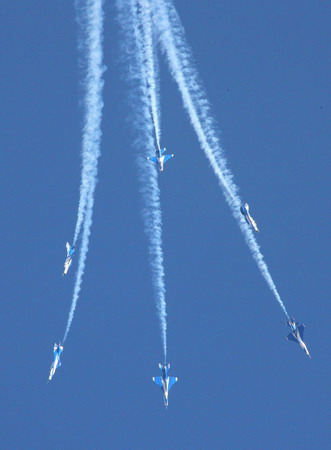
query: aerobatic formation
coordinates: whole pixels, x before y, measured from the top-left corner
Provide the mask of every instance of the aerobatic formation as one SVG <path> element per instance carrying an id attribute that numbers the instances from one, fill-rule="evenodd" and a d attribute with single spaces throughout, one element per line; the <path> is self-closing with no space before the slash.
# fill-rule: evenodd
<path id="1" fill-rule="evenodd" d="M 148 240 L 149 256 L 154 293 L 162 340 L 164 364 L 159 364 L 161 375 L 152 379 L 161 388 L 165 406 L 168 406 L 169 391 L 179 378 L 167 376 L 171 365 L 167 362 L 167 325 L 165 275 L 163 262 L 162 217 L 157 168 L 163 173 L 165 164 L 174 154 L 165 155 L 166 149 L 161 147 L 161 126 L 158 51 L 163 55 L 181 96 L 183 104 L 202 149 L 216 176 L 225 198 L 263 277 L 286 317 L 286 323 L 291 330 L 286 339 L 297 343 L 310 358 L 310 354 L 303 338 L 305 325 L 301 325 L 290 317 L 267 267 L 254 233 L 259 231 L 257 224 L 250 213 L 248 204 L 242 202 L 219 141 L 219 132 L 198 72 L 192 58 L 192 52 L 186 41 L 185 32 L 177 12 L 171 0 L 116 0 L 119 21 L 121 28 L 121 54 L 129 70 L 125 74 L 130 88 L 131 118 L 136 137 L 134 145 L 137 151 L 138 174 L 144 206 L 143 211 L 144 228 Z M 81 287 L 91 230 L 94 196 L 97 179 L 97 162 L 100 155 L 103 75 L 103 0 L 79 0 L 77 8 L 77 19 L 81 29 L 79 46 L 86 69 L 84 83 L 84 123 L 82 141 L 82 173 L 77 221 L 72 246 L 68 243 L 63 275 L 67 275 L 75 254 L 77 242 L 81 235 L 80 253 L 72 303 L 62 344 L 66 341 L 73 318 Z M 61 364 L 60 358 L 64 346 L 60 343 L 54 345 L 54 357 L 49 376 L 50 381 Z"/>

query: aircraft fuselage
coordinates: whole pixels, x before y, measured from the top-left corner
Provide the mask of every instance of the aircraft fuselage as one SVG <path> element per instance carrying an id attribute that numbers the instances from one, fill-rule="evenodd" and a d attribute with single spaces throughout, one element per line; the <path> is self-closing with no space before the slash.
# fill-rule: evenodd
<path id="1" fill-rule="evenodd" d="M 169 392 L 168 387 L 169 383 L 169 379 L 165 380 L 163 380 L 163 389 L 164 399 L 164 403 L 167 408 L 168 405 L 168 394 Z"/>
<path id="2" fill-rule="evenodd" d="M 168 402 L 169 390 L 171 389 L 172 385 L 178 381 L 178 377 L 169 377 L 168 375 L 168 371 L 170 367 L 170 364 L 166 365 L 162 366 L 164 365 L 159 364 L 159 368 L 161 369 L 161 376 L 159 377 L 153 377 L 153 381 L 161 387 L 163 394 L 164 404 L 167 408 Z"/>
<path id="3" fill-rule="evenodd" d="M 248 225 L 254 229 L 254 231 L 258 232 L 259 230 L 255 221 L 252 217 L 249 212 L 249 205 L 246 203 L 245 205 L 241 206 L 240 211 Z"/>
<path id="4" fill-rule="evenodd" d="M 291 333 L 288 335 L 287 339 L 294 341 L 299 344 L 300 347 L 304 350 L 307 355 L 311 358 L 310 354 L 306 345 L 304 341 L 303 340 L 301 333 L 303 333 L 304 325 L 299 326 L 297 322 L 292 319 L 286 322 L 291 329 Z M 302 330 L 301 331 L 300 333 L 300 328 Z"/>
<path id="5" fill-rule="evenodd" d="M 64 346 L 55 344 L 53 354 L 54 352 L 54 360 L 51 366 L 49 377 L 49 381 L 51 381 L 57 369 L 61 364 L 60 357 L 63 350 L 63 347 Z"/>
<path id="6" fill-rule="evenodd" d="M 307 347 L 303 340 L 302 340 L 300 335 L 298 331 L 297 331 L 295 335 L 296 339 L 297 339 L 298 343 L 303 350 L 304 350 L 306 354 L 310 357 L 310 355 Z"/>

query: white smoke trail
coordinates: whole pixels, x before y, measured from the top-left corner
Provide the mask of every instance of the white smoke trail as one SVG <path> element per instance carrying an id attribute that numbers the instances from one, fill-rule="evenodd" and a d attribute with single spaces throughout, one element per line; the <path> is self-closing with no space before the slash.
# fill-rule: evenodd
<path id="1" fill-rule="evenodd" d="M 152 279 L 158 315 L 160 322 L 161 337 L 164 351 L 164 359 L 166 362 L 167 348 L 167 331 L 165 290 L 162 242 L 162 218 L 157 170 L 155 165 L 147 161 L 146 157 L 150 155 L 154 148 L 153 132 L 160 129 L 155 129 L 152 113 L 151 89 L 157 85 L 149 82 L 149 77 L 153 76 L 149 71 L 151 66 L 146 62 L 144 34 L 139 19 L 140 14 L 145 13 L 139 8 L 136 0 L 117 0 L 118 14 L 118 19 L 122 29 L 122 54 L 125 58 L 125 66 L 127 70 L 127 77 L 131 87 L 130 106 L 132 118 L 135 128 L 136 137 L 134 142 L 134 146 L 138 153 L 137 163 L 140 188 L 144 204 L 143 209 L 144 228 L 148 241 L 149 257 L 152 274 Z M 154 111 L 158 111 L 156 100 L 154 106 Z M 155 93 L 155 100 L 158 98 Z M 155 114 L 155 119 L 159 116 Z"/>
<path id="2" fill-rule="evenodd" d="M 86 0 L 84 7 L 80 7 L 80 1 L 76 1 L 78 19 L 82 29 L 79 42 L 83 54 L 86 67 L 86 73 L 84 81 L 85 94 L 84 105 L 85 113 L 83 135 L 83 168 L 80 203 L 79 208 L 80 214 L 76 229 L 77 235 L 83 224 L 82 240 L 72 302 L 63 341 L 65 342 L 70 329 L 80 292 L 83 277 L 91 230 L 95 190 L 97 182 L 97 160 L 100 155 L 102 108 L 103 108 L 102 93 L 104 83 L 102 77 L 104 71 L 102 46 L 103 38 L 103 0 Z"/>
<path id="3" fill-rule="evenodd" d="M 103 8 L 103 0 L 76 0 L 77 19 L 80 28 L 78 46 L 83 55 L 82 60 L 82 65 L 85 72 L 85 77 L 83 81 L 83 88 L 84 92 L 83 105 L 85 112 L 82 143 L 82 167 L 80 191 L 80 196 L 73 245 L 75 245 L 79 236 L 86 211 L 89 191 L 96 182 L 100 149 L 101 132 L 100 125 L 101 121 L 103 104 L 101 94 L 103 85 L 102 76 L 104 69 L 102 61 L 103 17 L 102 6 Z"/>
<path id="4" fill-rule="evenodd" d="M 163 52 L 166 56 L 172 76 L 177 83 L 184 105 L 201 146 L 215 173 L 223 190 L 226 200 L 230 207 L 233 215 L 236 219 L 261 273 L 285 314 L 289 318 L 286 308 L 282 301 L 251 229 L 249 229 L 240 213 L 241 200 L 238 194 L 238 189 L 233 180 L 233 176 L 227 165 L 220 143 L 218 128 L 212 116 L 208 100 L 197 70 L 194 65 L 191 51 L 186 41 L 185 32 L 177 12 L 170 0 L 154 0 L 149 4 L 152 5 L 153 24 L 158 33 L 158 38 Z"/>
<path id="5" fill-rule="evenodd" d="M 86 205 L 86 212 L 84 220 L 83 225 L 82 239 L 77 271 L 72 302 L 70 309 L 66 328 L 63 340 L 63 344 L 66 340 L 74 317 L 74 315 L 81 288 L 83 275 L 84 275 L 85 266 L 89 243 L 89 239 L 91 232 L 92 219 L 94 199 L 94 189 L 90 189 Z"/>
<path id="6" fill-rule="evenodd" d="M 156 62 L 156 47 L 153 42 L 153 32 L 150 7 L 148 1 L 144 0 L 138 0 L 138 5 L 140 5 L 141 10 L 139 16 L 142 25 L 143 33 L 143 50 L 146 64 L 145 67 L 147 79 L 148 90 L 151 106 L 151 110 L 155 131 L 155 135 L 158 149 L 160 150 L 160 140 L 161 136 L 160 119 L 159 94 L 158 88 L 159 84 L 158 79 L 158 74 Z"/>

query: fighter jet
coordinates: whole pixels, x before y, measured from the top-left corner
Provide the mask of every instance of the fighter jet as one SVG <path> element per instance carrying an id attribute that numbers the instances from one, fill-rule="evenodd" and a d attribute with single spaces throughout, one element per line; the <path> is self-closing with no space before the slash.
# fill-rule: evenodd
<path id="1" fill-rule="evenodd" d="M 72 263 L 72 258 L 75 252 L 75 246 L 72 246 L 72 248 L 68 242 L 66 243 L 67 255 L 64 264 L 64 270 L 62 276 L 67 275 L 69 269 Z"/>
<path id="2" fill-rule="evenodd" d="M 257 233 L 259 230 L 255 221 L 251 216 L 249 213 L 249 206 L 246 202 L 240 209 L 241 214 L 243 215 L 248 225 L 252 227 Z"/>
<path id="3" fill-rule="evenodd" d="M 51 366 L 50 371 L 49 377 L 49 381 L 51 381 L 55 373 L 57 368 L 61 366 L 60 356 L 63 351 L 63 345 L 62 347 L 61 343 L 57 344 L 55 342 L 53 351 L 54 355 L 54 360 Z"/>
<path id="4" fill-rule="evenodd" d="M 166 155 L 164 155 L 166 148 L 162 148 L 164 149 L 155 149 L 155 153 L 157 155 L 153 157 L 148 157 L 147 159 L 157 164 L 161 173 L 164 169 L 164 164 L 170 159 L 174 157 L 174 154 Z"/>
<path id="5" fill-rule="evenodd" d="M 311 357 L 306 345 L 303 340 L 303 337 L 305 325 L 303 324 L 301 325 L 292 318 L 290 320 L 286 321 L 286 324 L 290 327 L 291 331 L 285 339 L 293 341 L 299 344 L 300 346 L 310 358 L 312 358 Z"/>
<path id="6" fill-rule="evenodd" d="M 153 381 L 159 386 L 160 386 L 163 392 L 164 400 L 164 404 L 167 409 L 168 406 L 168 398 L 169 392 L 172 386 L 178 381 L 178 377 L 169 377 L 168 375 L 168 371 L 170 368 L 170 364 L 166 365 L 159 364 L 159 368 L 161 369 L 162 375 L 162 376 L 157 377 L 153 377 Z"/>

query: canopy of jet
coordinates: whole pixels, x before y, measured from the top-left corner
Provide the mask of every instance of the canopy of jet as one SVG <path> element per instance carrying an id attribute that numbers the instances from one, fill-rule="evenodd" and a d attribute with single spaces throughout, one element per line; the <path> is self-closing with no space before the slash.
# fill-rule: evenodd
<path id="1" fill-rule="evenodd" d="M 161 132 L 160 119 L 158 66 L 157 58 L 159 47 L 167 62 L 170 73 L 178 87 L 182 100 L 200 144 L 215 173 L 226 200 L 242 232 L 261 273 L 286 316 L 286 323 L 290 329 L 287 339 L 297 343 L 310 358 L 309 350 L 303 340 L 305 324 L 301 325 L 287 313 L 253 233 L 259 232 L 257 224 L 250 213 L 248 204 L 241 201 L 218 138 L 219 132 L 198 72 L 193 63 L 192 52 L 186 40 L 185 32 L 177 12 L 171 0 L 116 0 L 119 21 L 121 28 L 121 46 L 123 61 L 130 70 L 126 75 L 130 90 L 129 97 L 132 101 L 132 121 L 137 137 L 135 144 L 140 151 L 138 158 L 139 173 L 145 207 L 144 219 L 145 231 L 148 238 L 151 270 L 164 353 L 164 364 L 159 364 L 161 375 L 152 379 L 163 391 L 164 405 L 168 407 L 168 395 L 171 388 L 179 379 L 168 375 L 170 366 L 167 362 L 167 334 L 165 288 L 163 260 L 161 211 L 157 167 L 162 174 L 166 162 L 175 154 L 165 154 L 166 149 L 160 147 Z M 80 41 L 78 46 L 87 69 L 83 81 L 85 87 L 84 98 L 84 123 L 82 141 L 82 173 L 78 214 L 73 244 L 66 243 L 67 254 L 65 259 L 63 275 L 67 275 L 75 254 L 77 241 L 83 227 L 77 275 L 73 298 L 63 342 L 66 340 L 72 321 L 81 286 L 92 220 L 93 202 L 97 171 L 97 161 L 100 154 L 103 74 L 103 0 L 80 0 L 77 4 L 77 17 L 80 28 Z M 62 342 L 54 345 L 54 357 L 49 376 L 50 381 L 61 364 L 60 358 L 63 351 Z M 140 148 L 147 148 L 145 155 Z M 154 147 L 154 155 L 149 154 Z"/>

